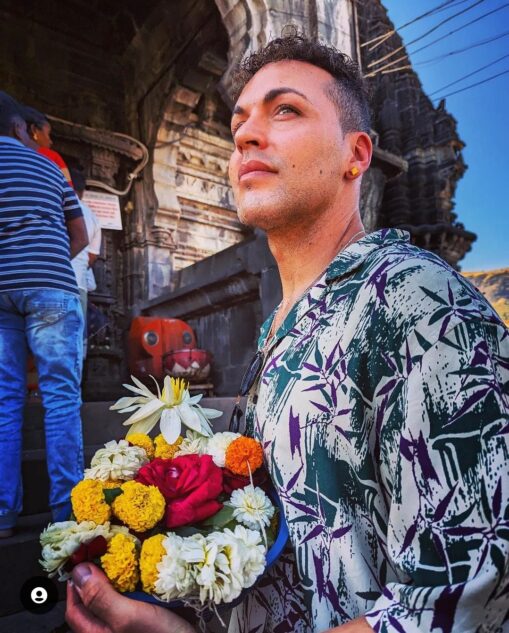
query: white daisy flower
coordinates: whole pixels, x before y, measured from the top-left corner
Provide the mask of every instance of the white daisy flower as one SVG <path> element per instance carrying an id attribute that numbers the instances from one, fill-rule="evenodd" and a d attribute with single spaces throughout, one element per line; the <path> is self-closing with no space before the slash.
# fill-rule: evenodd
<path id="1" fill-rule="evenodd" d="M 138 446 L 130 446 L 128 441 L 124 440 L 107 442 L 103 448 L 97 451 L 91 461 L 91 468 L 85 470 L 84 477 L 86 479 L 125 481 L 133 479 L 137 474 L 140 468 L 149 461 L 144 449 Z"/>
<path id="2" fill-rule="evenodd" d="M 211 455 L 214 462 L 218 467 L 225 467 L 225 458 L 226 452 L 230 444 L 241 435 L 239 433 L 227 432 L 220 432 L 213 435 L 208 439 L 206 452 Z"/>
<path id="3" fill-rule="evenodd" d="M 230 500 L 226 505 L 234 508 L 233 517 L 248 527 L 260 529 L 263 526 L 268 526 L 274 514 L 275 510 L 270 500 L 261 488 L 249 485 L 244 488 L 233 491 L 231 495 Z"/>

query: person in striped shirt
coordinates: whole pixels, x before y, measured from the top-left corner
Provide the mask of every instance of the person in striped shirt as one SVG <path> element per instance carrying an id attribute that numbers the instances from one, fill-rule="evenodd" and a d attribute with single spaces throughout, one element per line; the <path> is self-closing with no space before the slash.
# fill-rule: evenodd
<path id="1" fill-rule="evenodd" d="M 81 399 L 80 390 L 83 341 L 83 317 L 76 280 L 70 260 L 89 244 L 86 229 L 78 199 L 57 166 L 27 146 L 30 142 L 20 105 L 6 93 L 0 91 L 0 538 L 10 536 L 22 508 L 21 459 L 23 414 L 26 392 L 26 371 L 28 350 L 32 353 L 36 362 L 45 417 L 47 462 L 50 481 L 50 504 L 54 521 L 66 520 L 70 513 L 70 490 L 83 476 L 83 449 L 80 412 Z"/>

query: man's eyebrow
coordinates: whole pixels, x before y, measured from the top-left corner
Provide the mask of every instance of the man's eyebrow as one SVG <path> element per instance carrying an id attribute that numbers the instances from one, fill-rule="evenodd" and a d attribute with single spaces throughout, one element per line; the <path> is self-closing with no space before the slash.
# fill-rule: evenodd
<path id="1" fill-rule="evenodd" d="M 304 99 L 309 102 L 309 100 L 306 95 L 296 89 L 289 87 L 280 87 L 268 91 L 265 95 L 263 99 L 263 103 L 267 104 L 274 100 L 279 96 L 283 94 L 291 93 L 296 94 Z M 238 105 L 236 105 L 233 110 L 232 115 L 242 115 L 246 113 L 245 109 Z"/>

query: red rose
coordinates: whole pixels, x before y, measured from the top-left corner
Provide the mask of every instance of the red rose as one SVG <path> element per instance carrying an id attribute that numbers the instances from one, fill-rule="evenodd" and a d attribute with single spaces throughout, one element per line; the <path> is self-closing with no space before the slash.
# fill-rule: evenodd
<path id="1" fill-rule="evenodd" d="M 223 486 L 225 494 L 231 494 L 234 490 L 243 488 L 251 483 L 251 479 L 247 476 L 237 475 L 233 473 L 227 468 L 223 468 Z M 260 468 L 252 476 L 254 486 L 260 487 L 263 489 L 268 489 L 270 483 L 265 468 Z"/>
<path id="2" fill-rule="evenodd" d="M 223 490 L 223 476 L 221 468 L 215 465 L 210 455 L 200 455 L 192 454 L 169 459 L 156 458 L 141 468 L 137 474 L 136 481 L 144 484 L 157 486 L 167 501 L 165 521 L 168 528 L 173 528 L 201 521 L 217 513 L 224 506 L 216 500 Z"/>

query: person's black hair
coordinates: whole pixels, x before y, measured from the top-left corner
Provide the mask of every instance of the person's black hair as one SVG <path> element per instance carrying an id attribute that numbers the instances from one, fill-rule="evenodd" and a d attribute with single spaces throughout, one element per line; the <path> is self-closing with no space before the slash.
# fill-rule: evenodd
<path id="1" fill-rule="evenodd" d="M 5 92 L 0 91 L 0 135 L 7 136 L 12 136 L 12 128 L 13 122 L 17 117 L 23 119 L 23 115 L 22 108 L 18 102 Z"/>
<path id="2" fill-rule="evenodd" d="M 29 127 L 33 125 L 40 130 L 46 124 L 50 123 L 48 119 L 45 115 L 34 108 L 29 106 L 23 106 L 23 117 Z"/>
<path id="3" fill-rule="evenodd" d="M 328 95 L 337 108 L 343 132 L 359 131 L 370 132 L 370 112 L 367 86 L 360 72 L 358 65 L 349 57 L 335 48 L 309 39 L 300 34 L 294 32 L 286 36 L 272 40 L 266 46 L 250 55 L 235 68 L 232 74 L 232 85 L 234 102 L 238 99 L 244 87 L 259 70 L 269 63 L 284 61 L 299 61 L 306 62 L 327 71 L 332 76 L 332 80 L 327 89 Z"/>
<path id="4" fill-rule="evenodd" d="M 69 171 L 73 186 L 76 193 L 81 194 L 85 190 L 86 186 L 86 179 L 83 170 L 77 167 L 69 167 Z"/>

